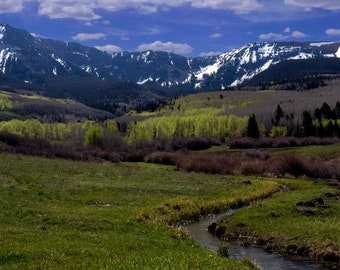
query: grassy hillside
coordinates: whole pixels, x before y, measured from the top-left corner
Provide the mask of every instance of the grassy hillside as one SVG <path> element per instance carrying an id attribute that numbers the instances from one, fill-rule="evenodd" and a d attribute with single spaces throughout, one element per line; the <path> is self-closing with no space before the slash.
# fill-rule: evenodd
<path id="1" fill-rule="evenodd" d="M 153 113 L 147 112 L 133 115 L 136 116 L 152 117 L 167 116 L 190 116 L 206 114 L 221 115 L 227 115 L 234 114 L 241 117 L 250 115 L 254 113 L 258 121 L 262 122 L 265 126 L 269 126 L 275 110 L 279 103 L 286 115 L 295 114 L 295 122 L 300 119 L 304 110 L 313 112 L 315 108 L 320 107 L 325 102 L 333 108 L 340 99 L 340 79 L 326 81 L 326 86 L 308 91 L 286 91 L 274 89 L 262 91 L 226 91 L 208 92 L 183 96 L 169 100 L 167 104 L 161 107 Z M 130 119 L 126 115 L 124 119 Z"/>
<path id="2" fill-rule="evenodd" d="M 99 120 L 107 119 L 114 116 L 110 113 L 94 109 L 69 99 L 56 99 L 43 96 L 27 91 L 19 91 L 11 92 L 0 90 L 0 120 L 19 119 L 26 119 L 33 118 L 38 119 L 43 122 L 52 122 L 83 121 L 88 119 Z"/>

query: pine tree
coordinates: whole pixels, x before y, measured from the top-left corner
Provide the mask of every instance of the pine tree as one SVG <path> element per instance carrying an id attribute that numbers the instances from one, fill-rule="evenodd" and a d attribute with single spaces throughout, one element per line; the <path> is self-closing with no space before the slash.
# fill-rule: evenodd
<path id="1" fill-rule="evenodd" d="M 303 111 L 302 129 L 302 136 L 305 137 L 313 136 L 314 134 L 314 130 L 312 118 L 309 112 L 307 111 Z"/>
<path id="2" fill-rule="evenodd" d="M 280 122 L 280 120 L 283 116 L 284 118 L 284 113 L 280 105 L 278 104 L 276 109 L 274 113 L 274 119 L 273 117 L 272 122 L 273 126 L 278 126 Z"/>
<path id="3" fill-rule="evenodd" d="M 249 117 L 247 127 L 247 137 L 256 138 L 258 139 L 260 136 L 260 134 L 258 124 L 256 120 L 256 118 L 254 114 L 251 114 L 253 115 Z"/>

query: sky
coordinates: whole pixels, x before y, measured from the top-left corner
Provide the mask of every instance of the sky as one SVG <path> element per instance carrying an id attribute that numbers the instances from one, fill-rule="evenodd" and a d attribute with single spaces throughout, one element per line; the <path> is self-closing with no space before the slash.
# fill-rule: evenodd
<path id="1" fill-rule="evenodd" d="M 24 29 L 37 36 L 71 42 L 75 42 L 88 46 L 93 46 L 109 53 L 125 51 L 133 52 L 150 50 L 172 52 L 186 57 L 209 56 L 227 52 L 251 42 L 284 41 L 340 41 L 340 0 L 0 0 L 0 23 L 6 23 L 14 27 Z"/>

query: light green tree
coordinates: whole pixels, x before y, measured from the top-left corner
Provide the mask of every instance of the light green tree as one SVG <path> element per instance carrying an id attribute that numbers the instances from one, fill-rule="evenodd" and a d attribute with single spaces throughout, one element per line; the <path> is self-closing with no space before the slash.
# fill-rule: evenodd
<path id="1" fill-rule="evenodd" d="M 85 146 L 90 147 L 102 147 L 103 145 L 103 130 L 98 126 L 91 126 L 86 133 L 85 138 Z"/>

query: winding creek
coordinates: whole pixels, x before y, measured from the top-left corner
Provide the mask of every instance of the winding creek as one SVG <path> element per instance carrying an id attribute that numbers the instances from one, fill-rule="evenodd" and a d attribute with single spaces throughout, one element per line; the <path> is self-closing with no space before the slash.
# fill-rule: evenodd
<path id="1" fill-rule="evenodd" d="M 229 243 L 229 257 L 232 258 L 239 259 L 248 258 L 254 261 L 261 269 L 266 270 L 291 270 L 295 269 L 312 270 L 319 270 L 324 269 L 305 261 L 297 259 L 282 257 L 276 254 L 267 253 L 263 250 L 259 248 L 253 247 L 245 247 L 240 245 L 236 243 Z M 208 248 L 216 252 L 219 247 L 225 242 L 219 239 L 208 232 L 207 227 L 212 223 L 217 221 L 221 217 L 225 215 L 231 215 L 235 212 L 231 210 L 221 214 L 215 215 L 211 218 L 203 218 L 199 221 L 191 223 L 185 226 L 190 236 L 199 244 L 203 247 Z"/>

